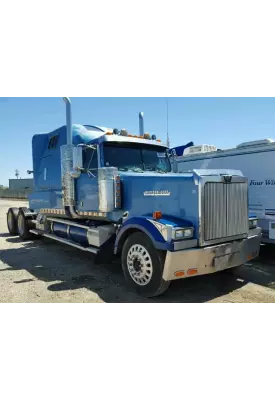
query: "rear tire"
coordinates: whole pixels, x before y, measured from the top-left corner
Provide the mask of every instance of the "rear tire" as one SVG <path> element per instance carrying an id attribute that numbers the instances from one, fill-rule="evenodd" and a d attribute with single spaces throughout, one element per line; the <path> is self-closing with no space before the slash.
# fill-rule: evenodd
<path id="1" fill-rule="evenodd" d="M 21 239 L 26 240 L 32 239 L 36 236 L 28 231 L 31 229 L 30 224 L 30 220 L 28 220 L 25 216 L 23 211 L 21 210 L 19 210 L 17 220 L 17 226 L 18 234 Z"/>
<path id="2" fill-rule="evenodd" d="M 156 249 L 150 239 L 145 234 L 138 232 L 129 236 L 124 244 L 122 252 L 122 266 L 126 282 L 136 293 L 144 297 L 153 297 L 158 296 L 166 291 L 170 285 L 170 281 L 164 281 L 162 277 L 163 273 L 165 258 L 165 252 L 159 251 Z"/>
<path id="3" fill-rule="evenodd" d="M 19 211 L 19 209 L 17 208 L 9 208 L 7 215 L 7 224 L 8 230 L 11 235 L 16 235 L 18 234 L 17 229 L 17 219 Z"/>

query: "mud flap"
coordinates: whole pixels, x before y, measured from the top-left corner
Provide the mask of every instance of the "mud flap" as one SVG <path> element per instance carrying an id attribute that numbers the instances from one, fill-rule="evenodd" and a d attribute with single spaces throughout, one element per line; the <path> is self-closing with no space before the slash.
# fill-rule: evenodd
<path id="1" fill-rule="evenodd" d="M 98 252 L 94 257 L 94 263 L 97 264 L 104 264 L 111 263 L 114 259 L 114 251 L 115 239 L 115 235 L 114 235 L 108 239 L 100 248 Z"/>

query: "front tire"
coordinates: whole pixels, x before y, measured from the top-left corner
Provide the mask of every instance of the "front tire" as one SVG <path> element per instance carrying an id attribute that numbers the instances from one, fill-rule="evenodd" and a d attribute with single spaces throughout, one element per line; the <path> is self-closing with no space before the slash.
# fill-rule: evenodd
<path id="1" fill-rule="evenodd" d="M 165 292 L 169 288 L 170 281 L 164 281 L 162 277 L 163 273 L 165 257 L 165 253 L 157 250 L 149 238 L 144 234 L 140 232 L 136 232 L 128 237 L 123 247 L 122 254 L 122 266 L 126 282 L 135 292 L 144 297 L 155 297 Z"/>

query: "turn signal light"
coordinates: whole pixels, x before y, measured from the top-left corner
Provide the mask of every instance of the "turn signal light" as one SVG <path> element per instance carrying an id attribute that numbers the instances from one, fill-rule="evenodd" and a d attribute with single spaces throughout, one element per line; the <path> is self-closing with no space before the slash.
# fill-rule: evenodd
<path id="1" fill-rule="evenodd" d="M 197 272 L 197 268 L 192 268 L 194 269 L 190 269 L 187 271 L 187 275 L 191 276 L 197 274 L 198 270 Z"/>
<path id="2" fill-rule="evenodd" d="M 162 217 L 162 212 L 160 211 L 155 211 L 153 214 L 153 218 L 156 219 L 161 219 Z"/>
<path id="3" fill-rule="evenodd" d="M 183 271 L 178 271 L 174 273 L 174 276 L 179 277 L 186 275 L 185 274 L 185 272 Z"/>

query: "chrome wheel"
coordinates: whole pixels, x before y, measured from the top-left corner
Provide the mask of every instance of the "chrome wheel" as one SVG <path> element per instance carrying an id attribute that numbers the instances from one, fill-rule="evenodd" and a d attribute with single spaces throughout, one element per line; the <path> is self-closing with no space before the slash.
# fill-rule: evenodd
<path id="1" fill-rule="evenodd" d="M 21 212 L 18 217 L 18 222 L 17 220 L 18 228 L 18 232 L 20 236 L 23 236 L 24 234 L 24 226 L 25 222 L 24 220 L 24 216 Z"/>
<path id="2" fill-rule="evenodd" d="M 153 273 L 153 266 L 151 258 L 149 253 L 144 246 L 138 244 L 131 246 L 128 252 L 127 259 L 127 265 L 129 273 L 134 282 L 141 286 L 147 285 L 150 281 L 152 277 Z"/>

